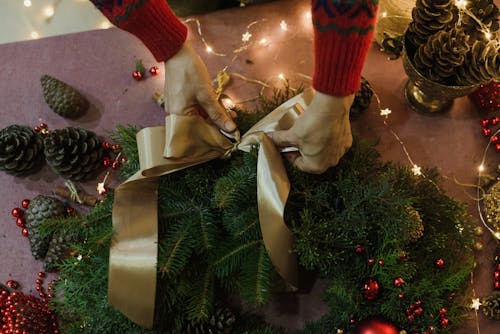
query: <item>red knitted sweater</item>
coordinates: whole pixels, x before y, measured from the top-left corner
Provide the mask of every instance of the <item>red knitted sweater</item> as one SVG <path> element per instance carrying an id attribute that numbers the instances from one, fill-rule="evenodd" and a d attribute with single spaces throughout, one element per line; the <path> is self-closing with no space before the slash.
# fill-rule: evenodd
<path id="1" fill-rule="evenodd" d="M 378 0 L 311 0 L 312 10 L 312 19 L 314 27 L 314 49 L 315 47 L 313 85 L 316 90 L 330 95 L 343 96 L 353 94 L 359 89 L 362 67 L 372 40 L 377 12 Z M 158 61 L 165 61 L 174 55 L 182 46 L 186 39 L 187 29 L 171 10 L 165 0 L 91 0 L 113 24 L 137 36 L 148 48 Z"/>

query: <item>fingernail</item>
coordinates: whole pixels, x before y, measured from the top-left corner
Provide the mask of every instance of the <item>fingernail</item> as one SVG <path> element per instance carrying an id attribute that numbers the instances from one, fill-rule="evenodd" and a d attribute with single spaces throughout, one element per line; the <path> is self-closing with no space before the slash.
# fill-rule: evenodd
<path id="1" fill-rule="evenodd" d="M 234 132 L 232 131 L 236 130 L 236 126 L 234 122 L 228 120 L 228 121 L 225 122 L 224 125 L 225 130 L 229 132 Z"/>

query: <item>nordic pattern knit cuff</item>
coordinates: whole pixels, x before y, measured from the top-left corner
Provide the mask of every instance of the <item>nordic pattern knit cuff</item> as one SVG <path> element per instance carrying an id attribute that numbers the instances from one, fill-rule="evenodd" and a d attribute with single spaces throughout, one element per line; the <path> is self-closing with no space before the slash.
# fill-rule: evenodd
<path id="1" fill-rule="evenodd" d="M 177 18 L 168 5 L 165 0 L 91 0 L 98 9 L 114 24 L 118 27 L 135 35 L 141 40 L 152 53 L 157 61 L 166 61 L 178 52 L 184 43 L 187 37 L 187 27 Z"/>
<path id="2" fill-rule="evenodd" d="M 314 63 L 313 86 L 317 91 L 334 96 L 345 96 L 353 94 L 359 89 L 362 68 L 373 38 L 378 6 L 378 0 L 312 0 L 312 17 L 314 28 Z"/>

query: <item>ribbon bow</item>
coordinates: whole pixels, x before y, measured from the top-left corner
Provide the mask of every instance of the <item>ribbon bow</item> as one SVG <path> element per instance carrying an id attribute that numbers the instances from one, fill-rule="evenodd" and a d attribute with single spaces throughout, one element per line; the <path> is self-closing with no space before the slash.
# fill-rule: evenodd
<path id="1" fill-rule="evenodd" d="M 266 132 L 289 129 L 298 117 L 311 101 L 313 93 L 309 90 L 289 100 L 270 113 L 255 125 L 235 144 L 199 116 L 190 116 L 168 115 L 164 126 L 145 128 L 137 133 L 140 170 L 117 188 L 115 192 L 113 212 L 113 225 L 115 233 L 110 250 L 108 290 L 108 302 L 134 322 L 146 328 L 153 327 L 156 288 L 158 231 L 157 214 L 158 180 L 160 176 L 171 173 L 218 158 L 230 155 L 236 149 L 249 152 L 253 146 L 259 146 L 257 173 L 257 189 L 259 220 L 264 243 L 273 265 L 282 278 L 293 286 L 297 286 L 297 261 L 294 254 L 290 252 L 293 246 L 293 237 L 283 218 L 285 204 L 291 188 L 279 150 L 265 134 Z"/>

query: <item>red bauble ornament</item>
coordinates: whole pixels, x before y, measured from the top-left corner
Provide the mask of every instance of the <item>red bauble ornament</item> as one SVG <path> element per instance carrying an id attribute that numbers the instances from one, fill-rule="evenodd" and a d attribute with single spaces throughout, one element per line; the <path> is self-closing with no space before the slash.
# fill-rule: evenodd
<path id="1" fill-rule="evenodd" d="M 494 280 L 498 281 L 500 278 L 500 271 L 496 270 L 494 273 Z"/>
<path id="2" fill-rule="evenodd" d="M 28 233 L 29 234 L 27 229 L 25 228 L 23 228 L 22 231 L 22 236 L 27 237 L 28 237 Z"/>
<path id="3" fill-rule="evenodd" d="M 29 205 L 30 204 L 30 200 L 28 199 L 24 199 L 22 202 L 22 208 L 26 209 Z"/>
<path id="4" fill-rule="evenodd" d="M 411 314 L 407 316 L 407 320 L 410 322 L 412 322 L 414 319 L 415 318 L 413 314 Z"/>
<path id="5" fill-rule="evenodd" d="M 355 250 L 356 253 L 359 254 L 363 253 L 364 252 L 364 248 L 360 245 L 358 245 Z"/>
<path id="6" fill-rule="evenodd" d="M 395 278 L 393 283 L 395 287 L 401 287 L 403 285 L 404 281 L 402 277 L 397 277 L 396 280 Z"/>
<path id="7" fill-rule="evenodd" d="M 368 264 L 371 265 L 375 264 L 375 259 L 371 258 L 369 259 L 368 260 Z"/>
<path id="8" fill-rule="evenodd" d="M 500 152 L 500 143 L 496 143 L 495 146 L 496 151 L 499 152 Z"/>
<path id="9" fill-rule="evenodd" d="M 143 76 L 141 72 L 139 71 L 134 71 L 132 74 L 133 78 L 138 81 L 142 80 Z"/>
<path id="10" fill-rule="evenodd" d="M 38 126 L 36 126 L 32 129 L 36 132 L 40 132 L 41 130 L 42 129 Z"/>
<path id="11" fill-rule="evenodd" d="M 8 280 L 6 283 L 6 285 L 12 289 L 16 290 L 17 289 L 19 288 L 19 283 L 17 281 L 13 280 Z"/>
<path id="12" fill-rule="evenodd" d="M 384 266 L 385 264 L 384 260 L 379 260 L 378 263 L 379 266 Z"/>
<path id="13" fill-rule="evenodd" d="M 43 284 L 43 280 L 41 279 L 36 279 L 35 283 L 38 285 L 42 285 Z"/>
<path id="14" fill-rule="evenodd" d="M 103 141 L 102 146 L 105 150 L 109 150 L 111 146 L 109 142 L 107 141 Z"/>
<path id="15" fill-rule="evenodd" d="M 126 163 L 127 161 L 127 157 L 126 156 L 122 156 L 120 160 L 121 163 Z"/>
<path id="16" fill-rule="evenodd" d="M 12 216 L 13 216 L 17 218 L 21 216 L 23 211 L 19 208 L 17 207 L 13 209 L 12 210 L 11 212 Z"/>
<path id="17" fill-rule="evenodd" d="M 45 272 L 38 272 L 37 276 L 40 278 L 44 278 L 46 276 Z"/>
<path id="18" fill-rule="evenodd" d="M 500 281 L 495 281 L 493 285 L 493 289 L 496 290 L 500 290 Z"/>
<path id="19" fill-rule="evenodd" d="M 435 262 L 435 265 L 439 268 L 443 268 L 445 263 L 443 259 L 439 258 L 441 259 L 437 259 Z"/>
<path id="20" fill-rule="evenodd" d="M 47 129 L 47 124 L 45 123 L 41 123 L 40 126 L 41 129 Z"/>
<path id="21" fill-rule="evenodd" d="M 490 137 L 490 142 L 493 143 L 497 143 L 500 139 L 498 136 L 494 135 Z"/>
<path id="22" fill-rule="evenodd" d="M 353 332 L 353 334 L 398 334 L 399 332 L 396 326 L 384 319 L 378 318 L 370 318 L 362 321 L 358 323 Z"/>
<path id="23" fill-rule="evenodd" d="M 159 74 L 160 74 L 159 68 L 156 66 L 152 66 L 149 70 L 149 71 L 151 74 L 151 75 L 155 76 Z"/>
<path id="24" fill-rule="evenodd" d="M 486 118 L 482 118 L 484 119 L 481 119 L 480 124 L 483 128 L 488 126 L 490 122 L 490 120 Z"/>
<path id="25" fill-rule="evenodd" d="M 120 145 L 118 144 L 113 144 L 111 147 L 114 153 L 118 153 L 121 149 Z"/>
<path id="26" fill-rule="evenodd" d="M 445 317 L 447 312 L 446 308 L 441 308 L 439 312 L 440 317 Z"/>
<path id="27" fill-rule="evenodd" d="M 21 217 L 17 217 L 19 218 L 16 218 L 16 225 L 20 227 L 25 228 L 25 219 Z"/>
<path id="28" fill-rule="evenodd" d="M 415 309 L 414 314 L 415 316 L 419 316 L 423 314 L 423 308 L 421 307 L 417 307 L 419 308 Z"/>
<path id="29" fill-rule="evenodd" d="M 441 318 L 439 322 L 442 328 L 447 328 L 449 324 L 449 320 L 446 318 Z"/>
<path id="30" fill-rule="evenodd" d="M 487 84 L 481 84 L 477 90 L 473 93 L 468 96 L 471 100 L 479 110 L 486 113 L 490 112 L 494 112 L 500 109 L 500 82 L 494 82 L 494 81 Z"/>
<path id="31" fill-rule="evenodd" d="M 489 121 L 492 125 L 495 125 L 499 124 L 500 120 L 499 117 L 495 117 L 497 116 L 490 118 Z"/>
<path id="32" fill-rule="evenodd" d="M 371 278 L 364 284 L 363 289 L 363 294 L 365 298 L 366 299 L 372 301 L 370 300 L 375 300 L 378 296 L 380 288 L 379 283 L 374 279 Z"/>
<path id="33" fill-rule="evenodd" d="M 420 307 L 422 304 L 423 303 L 419 300 L 417 300 L 414 304 L 415 307 Z"/>
<path id="34" fill-rule="evenodd" d="M 108 157 L 104 157 L 103 161 L 103 165 L 106 167 L 110 167 L 112 164 L 112 162 L 110 158 Z"/>
<path id="35" fill-rule="evenodd" d="M 404 299 L 404 294 L 402 293 L 400 293 L 397 295 L 398 299 Z"/>
<path id="36" fill-rule="evenodd" d="M 487 128 L 482 128 L 482 135 L 485 137 L 489 137 L 491 135 L 492 131 L 491 129 Z"/>

